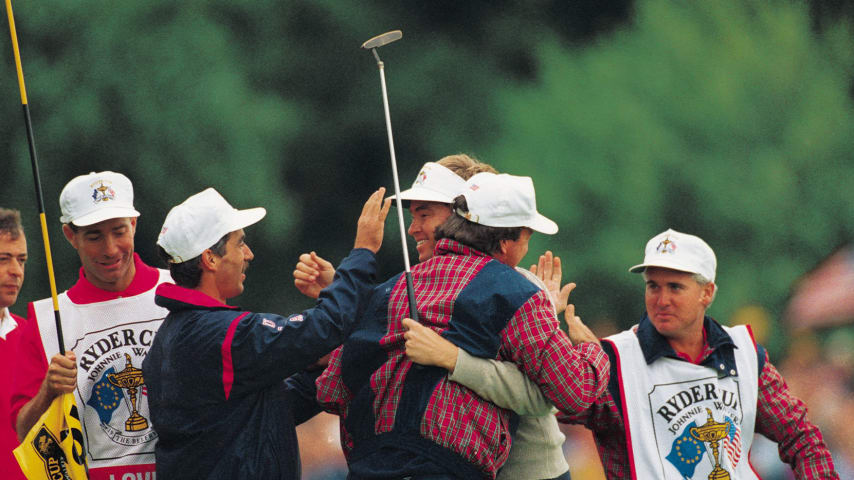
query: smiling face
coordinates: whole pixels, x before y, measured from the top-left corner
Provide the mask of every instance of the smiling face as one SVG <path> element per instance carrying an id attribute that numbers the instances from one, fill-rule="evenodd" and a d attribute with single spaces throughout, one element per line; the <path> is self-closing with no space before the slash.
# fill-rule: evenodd
<path id="1" fill-rule="evenodd" d="M 412 218 L 407 232 L 416 242 L 416 247 L 419 257 L 419 262 L 426 261 L 432 257 L 435 244 L 435 229 L 440 225 L 451 215 L 451 210 L 449 205 L 444 203 L 414 200 L 411 200 L 409 208 Z"/>
<path id="2" fill-rule="evenodd" d="M 21 233 L 17 238 L 13 239 L 11 234 L 6 232 L 0 233 L 0 309 L 13 305 L 16 301 L 22 285 L 24 278 L 25 263 L 27 259 L 27 249 L 25 236 Z"/>
<path id="3" fill-rule="evenodd" d="M 216 259 L 215 285 L 221 299 L 226 300 L 240 295 L 244 289 L 245 273 L 250 261 L 254 259 L 254 255 L 249 247 L 245 242 L 245 231 L 241 229 L 230 233 L 227 241 L 225 254 Z"/>
<path id="4" fill-rule="evenodd" d="M 713 297 L 714 289 L 714 284 L 710 282 L 704 285 L 699 284 L 694 278 L 693 274 L 659 267 L 648 267 L 645 271 L 646 282 L 645 301 L 648 315 L 656 329 L 662 336 L 675 340 L 681 340 L 689 338 L 695 335 L 702 335 L 703 318 L 706 310 Z"/>
<path id="5" fill-rule="evenodd" d="M 123 291 L 129 286 L 135 274 L 135 269 L 133 256 L 134 248 L 134 238 L 136 226 L 136 218 L 127 217 L 110 219 L 91 225 L 79 228 L 75 231 L 67 224 L 63 226 L 63 232 L 66 238 L 77 251 L 87 280 L 100 289 L 110 291 Z"/>

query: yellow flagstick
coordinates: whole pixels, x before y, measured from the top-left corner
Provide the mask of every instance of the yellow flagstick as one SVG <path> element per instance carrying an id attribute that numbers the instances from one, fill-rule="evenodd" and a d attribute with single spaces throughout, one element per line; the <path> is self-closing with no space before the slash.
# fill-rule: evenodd
<path id="1" fill-rule="evenodd" d="M 22 444 L 13 451 L 27 479 L 83 479 L 88 478 L 88 466 L 85 459 L 85 450 L 80 417 L 73 394 L 67 393 L 56 398 L 28 433 Z M 24 116 L 36 194 L 54 312 L 55 324 L 60 354 L 66 353 L 62 331 L 55 277 L 53 267 L 36 151 L 14 19 L 11 0 L 5 0 Z"/>
<path id="2" fill-rule="evenodd" d="M 20 56 L 15 25 L 12 8 L 11 0 L 5 0 L 6 7 L 9 24 L 23 110 L 34 181 L 47 266 L 56 327 L 60 353 L 64 355 L 65 351 L 54 271 L 53 267 L 42 192 L 38 167 L 38 163 L 34 140 L 23 72 Z"/>

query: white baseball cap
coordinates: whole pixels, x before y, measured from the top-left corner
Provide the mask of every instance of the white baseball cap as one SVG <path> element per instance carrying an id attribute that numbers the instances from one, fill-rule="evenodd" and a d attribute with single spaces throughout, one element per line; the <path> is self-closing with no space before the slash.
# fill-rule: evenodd
<path id="1" fill-rule="evenodd" d="M 173 263 L 182 263 L 198 256 L 217 242 L 228 233 L 247 227 L 261 220 L 266 214 L 266 210 L 262 207 L 240 210 L 234 208 L 214 188 L 209 188 L 190 197 L 180 204 L 172 208 L 167 215 L 160 233 L 157 242 L 172 258 Z"/>
<path id="2" fill-rule="evenodd" d="M 537 212 L 533 182 L 530 177 L 515 176 L 507 174 L 495 174 L 487 172 L 482 172 L 471 177 L 466 183 L 465 189 L 461 194 L 465 196 L 469 212 L 456 212 L 473 223 L 494 227 L 527 227 L 539 232 L 547 234 L 555 234 L 559 230 L 556 223 Z"/>
<path id="3" fill-rule="evenodd" d="M 632 273 L 641 273 L 648 267 L 660 267 L 690 273 L 699 274 L 710 282 L 714 282 L 716 271 L 716 258 L 714 253 L 707 243 L 697 236 L 683 233 L 669 229 L 653 237 L 646 245 L 644 262 L 629 269 Z"/>
<path id="4" fill-rule="evenodd" d="M 422 167 L 418 175 L 410 188 L 400 193 L 401 202 L 413 200 L 438 202 L 451 204 L 456 196 L 460 195 L 466 184 L 466 181 L 449 169 L 440 164 L 433 162 L 427 162 Z M 393 194 L 391 200 L 397 197 Z"/>
<path id="5" fill-rule="evenodd" d="M 92 172 L 87 175 L 77 176 L 67 183 L 61 192 L 59 201 L 62 215 L 59 220 L 63 223 L 71 223 L 77 226 L 88 226 L 106 220 L 116 218 L 137 217 L 141 214 L 133 208 L 133 187 L 130 181 L 125 175 L 110 171 L 103 172 Z"/>

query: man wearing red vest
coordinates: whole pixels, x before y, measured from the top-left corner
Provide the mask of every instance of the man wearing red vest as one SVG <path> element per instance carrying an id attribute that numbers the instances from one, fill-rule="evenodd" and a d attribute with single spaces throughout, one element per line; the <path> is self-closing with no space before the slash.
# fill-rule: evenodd
<path id="1" fill-rule="evenodd" d="M 4 478 L 11 480 L 25 479 L 12 452 L 19 443 L 13 426 L 8 420 L 9 407 L 12 384 L 13 366 L 16 362 L 19 340 L 26 321 L 8 310 L 16 301 L 24 279 L 25 263 L 27 259 L 27 250 L 26 239 L 20 221 L 19 211 L 0 208 L 0 420 L 0 471 L 4 472 Z"/>
<path id="2" fill-rule="evenodd" d="M 19 439 L 23 438 L 59 394 L 72 392 L 80 408 L 90 480 L 121 478 L 126 474 L 154 477 L 154 451 L 157 435 L 151 425 L 141 365 L 153 338 L 167 311 L 154 303 L 154 290 L 158 284 L 170 279 L 168 272 L 147 266 L 133 250 L 138 213 L 133 207 L 133 188 L 129 178 L 119 173 L 105 171 L 76 177 L 66 185 L 60 195 L 62 233 L 78 254 L 82 265 L 78 281 L 58 298 L 66 353 L 60 355 L 51 298 L 38 301 L 29 306 L 27 327 L 22 334 L 11 401 L 11 414 Z"/>

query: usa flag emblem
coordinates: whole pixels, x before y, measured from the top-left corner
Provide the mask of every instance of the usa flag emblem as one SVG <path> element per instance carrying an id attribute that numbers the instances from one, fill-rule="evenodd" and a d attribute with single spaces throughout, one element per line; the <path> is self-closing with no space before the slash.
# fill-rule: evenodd
<path id="1" fill-rule="evenodd" d="M 727 431 L 728 436 L 723 440 L 723 448 L 726 453 L 731 465 L 734 467 L 739 463 L 741 455 L 742 446 L 740 436 L 740 428 L 727 416 L 726 420 L 729 425 L 728 432 Z"/>

